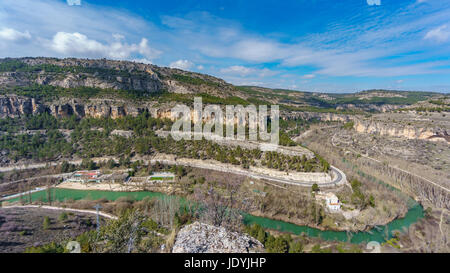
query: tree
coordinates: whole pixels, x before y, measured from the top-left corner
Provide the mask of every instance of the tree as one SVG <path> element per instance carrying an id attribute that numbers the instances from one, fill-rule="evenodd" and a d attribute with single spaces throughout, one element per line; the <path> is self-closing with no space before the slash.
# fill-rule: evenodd
<path id="1" fill-rule="evenodd" d="M 61 172 L 64 173 L 69 172 L 70 166 L 70 165 L 67 161 L 63 161 L 61 165 Z"/>
<path id="2" fill-rule="evenodd" d="M 26 248 L 25 253 L 64 253 L 65 251 L 64 247 L 61 245 L 54 242 L 52 242 L 52 243 L 41 246 L 31 247 Z"/>
<path id="3" fill-rule="evenodd" d="M 317 183 L 314 183 L 312 186 L 312 192 L 316 192 L 320 191 L 320 189 Z"/>
<path id="4" fill-rule="evenodd" d="M 103 239 L 106 240 L 106 244 L 104 252 L 117 253 L 130 253 L 137 249 L 141 241 L 144 234 L 144 229 L 142 225 L 145 219 L 144 215 L 138 210 L 127 210 L 120 215 L 119 219 L 114 220 L 103 229 L 101 233 Z"/>
<path id="5" fill-rule="evenodd" d="M 304 247 L 301 241 L 294 241 L 293 243 L 292 241 L 289 247 L 289 253 L 302 253 L 304 248 Z"/>
<path id="6" fill-rule="evenodd" d="M 265 231 L 261 228 L 260 228 L 257 235 L 256 239 L 262 243 L 263 244 L 265 243 L 267 235 Z"/>
<path id="7" fill-rule="evenodd" d="M 46 190 L 47 203 L 48 202 L 51 206 L 52 202 L 52 193 L 51 188 L 49 185 Z"/>
<path id="8" fill-rule="evenodd" d="M 82 168 L 90 170 L 93 170 L 97 168 L 97 167 L 96 163 L 92 160 L 88 159 L 83 159 L 81 164 Z"/>
<path id="9" fill-rule="evenodd" d="M 241 215 L 238 210 L 246 211 L 245 204 L 234 199 L 240 185 L 237 181 L 231 181 L 225 184 L 225 189 L 219 193 L 212 185 L 205 185 L 205 187 L 196 188 L 194 193 L 196 199 L 202 201 L 203 210 L 200 216 L 204 222 L 217 226 L 223 226 L 231 230 L 239 229 L 241 225 Z"/>
<path id="10" fill-rule="evenodd" d="M 66 212 L 62 212 L 59 216 L 59 218 L 58 216 L 59 221 L 63 223 L 64 222 L 68 219 L 68 214 Z"/>
<path id="11" fill-rule="evenodd" d="M 370 195 L 369 198 L 369 204 L 371 207 L 375 207 L 375 199 L 373 195 Z"/>
<path id="12" fill-rule="evenodd" d="M 43 222 L 43 229 L 46 230 L 50 227 L 51 222 L 49 217 L 47 216 L 45 216 Z"/>
<path id="13" fill-rule="evenodd" d="M 176 174 L 179 178 L 183 177 L 186 173 L 186 171 L 183 166 L 179 165 L 181 166 L 177 166 L 176 169 Z"/>
<path id="14" fill-rule="evenodd" d="M 275 237 L 271 235 L 269 235 L 266 242 L 265 246 L 266 250 L 270 253 L 287 253 L 289 245 L 287 240 L 283 236 Z"/>
<path id="15" fill-rule="evenodd" d="M 119 158 L 119 165 L 122 166 L 126 167 L 130 167 L 131 161 L 129 157 L 123 157 L 123 156 Z"/>
<path id="16" fill-rule="evenodd" d="M 425 216 L 427 217 L 431 217 L 432 215 L 432 208 L 431 207 L 427 207 L 425 210 Z"/>
<path id="17" fill-rule="evenodd" d="M 110 169 L 112 169 L 116 167 L 116 163 L 114 159 L 113 160 L 112 158 L 108 160 L 107 163 L 107 167 Z"/>

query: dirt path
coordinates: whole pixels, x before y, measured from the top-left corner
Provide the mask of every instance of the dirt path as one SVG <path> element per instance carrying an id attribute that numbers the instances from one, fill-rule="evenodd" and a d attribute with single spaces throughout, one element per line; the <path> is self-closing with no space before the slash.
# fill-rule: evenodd
<path id="1" fill-rule="evenodd" d="M 0 167 L 0 172 L 7 172 L 15 170 L 22 170 L 31 169 L 44 168 L 54 166 L 61 164 L 61 162 L 49 162 L 47 163 L 38 163 L 30 164 L 14 165 L 10 166 Z M 72 161 L 68 161 L 68 163 L 77 165 L 81 164 L 81 160 L 70 160 Z"/>
<path id="2" fill-rule="evenodd" d="M 84 213 L 91 214 L 95 214 L 96 216 L 97 212 L 94 210 L 90 210 L 76 209 L 60 207 L 51 206 L 43 205 L 42 206 L 36 205 L 22 205 L 24 206 L 18 205 L 14 205 L 12 206 L 6 206 L 3 208 L 36 208 L 54 210 L 58 210 L 74 212 Z M 117 219 L 117 216 L 116 216 L 99 211 L 99 215 L 106 218 L 111 219 Z"/>
<path id="3" fill-rule="evenodd" d="M 33 180 L 45 178 L 62 178 L 69 177 L 69 176 L 74 173 L 64 173 L 60 174 L 46 175 L 41 176 L 31 177 L 18 180 L 7 182 L 2 183 L 2 185 L 7 185 L 21 182 Z"/>

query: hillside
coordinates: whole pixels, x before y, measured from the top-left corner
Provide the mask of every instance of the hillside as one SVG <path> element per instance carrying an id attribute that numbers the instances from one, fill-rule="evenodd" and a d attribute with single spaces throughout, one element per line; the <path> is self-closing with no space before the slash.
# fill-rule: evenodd
<path id="1" fill-rule="evenodd" d="M 280 104 L 283 110 L 297 111 L 353 113 L 360 113 L 365 111 L 376 112 L 383 112 L 408 106 L 421 101 L 444 97 L 440 94 L 427 92 L 410 92 L 375 90 L 361 92 L 353 94 L 334 94 L 316 93 L 248 86 L 234 86 L 221 79 L 207 75 L 153 65 L 124 61 L 115 61 L 103 59 L 92 60 L 88 59 L 61 59 L 41 57 L 37 58 L 10 58 L 0 59 L 0 95 L 16 95 L 33 98 L 40 102 L 49 102 L 64 99 L 106 99 L 118 101 L 134 101 L 137 105 L 148 102 L 164 103 L 169 102 L 181 102 L 191 104 L 194 96 L 202 96 L 205 103 L 226 104 Z"/>

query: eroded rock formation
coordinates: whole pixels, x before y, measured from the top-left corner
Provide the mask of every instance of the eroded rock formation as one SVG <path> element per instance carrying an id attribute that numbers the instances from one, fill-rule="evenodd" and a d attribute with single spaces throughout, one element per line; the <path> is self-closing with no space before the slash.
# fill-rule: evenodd
<path id="1" fill-rule="evenodd" d="M 173 253 L 259 253 L 264 252 L 264 247 L 261 242 L 245 234 L 241 234 L 236 232 L 231 232 L 222 227 L 218 227 L 198 222 L 185 226 L 178 232 L 175 243 L 172 250 Z"/>

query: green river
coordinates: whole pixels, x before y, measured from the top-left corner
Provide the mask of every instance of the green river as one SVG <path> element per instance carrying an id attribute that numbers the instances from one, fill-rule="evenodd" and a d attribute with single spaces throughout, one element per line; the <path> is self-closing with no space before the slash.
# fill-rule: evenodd
<path id="1" fill-rule="evenodd" d="M 390 239 L 393 235 L 393 230 L 401 231 L 417 221 L 424 216 L 424 212 L 422 206 L 416 202 L 411 202 L 410 208 L 404 218 L 397 219 L 384 226 L 377 227 L 369 231 L 350 233 L 343 231 L 324 231 L 306 226 L 302 226 L 294 224 L 263 217 L 259 217 L 247 214 L 243 214 L 245 224 L 250 225 L 255 223 L 261 225 L 263 228 L 276 230 L 284 232 L 289 232 L 298 235 L 304 234 L 311 237 L 319 237 L 324 240 L 349 242 L 357 244 L 371 241 L 384 242 L 386 238 Z M 87 199 L 92 200 L 96 200 L 104 198 L 108 200 L 115 200 L 120 197 L 129 197 L 135 200 L 141 200 L 146 197 L 164 198 L 166 195 L 162 193 L 145 191 L 135 192 L 96 191 L 64 189 L 57 188 L 52 190 L 52 195 L 54 199 L 61 201 L 70 199 L 75 200 Z M 32 193 L 31 197 L 33 201 L 42 201 L 47 202 L 46 198 L 47 192 L 45 190 Z M 20 201 L 19 197 L 8 200 L 9 202 Z M 24 198 L 27 199 L 26 195 Z"/>

